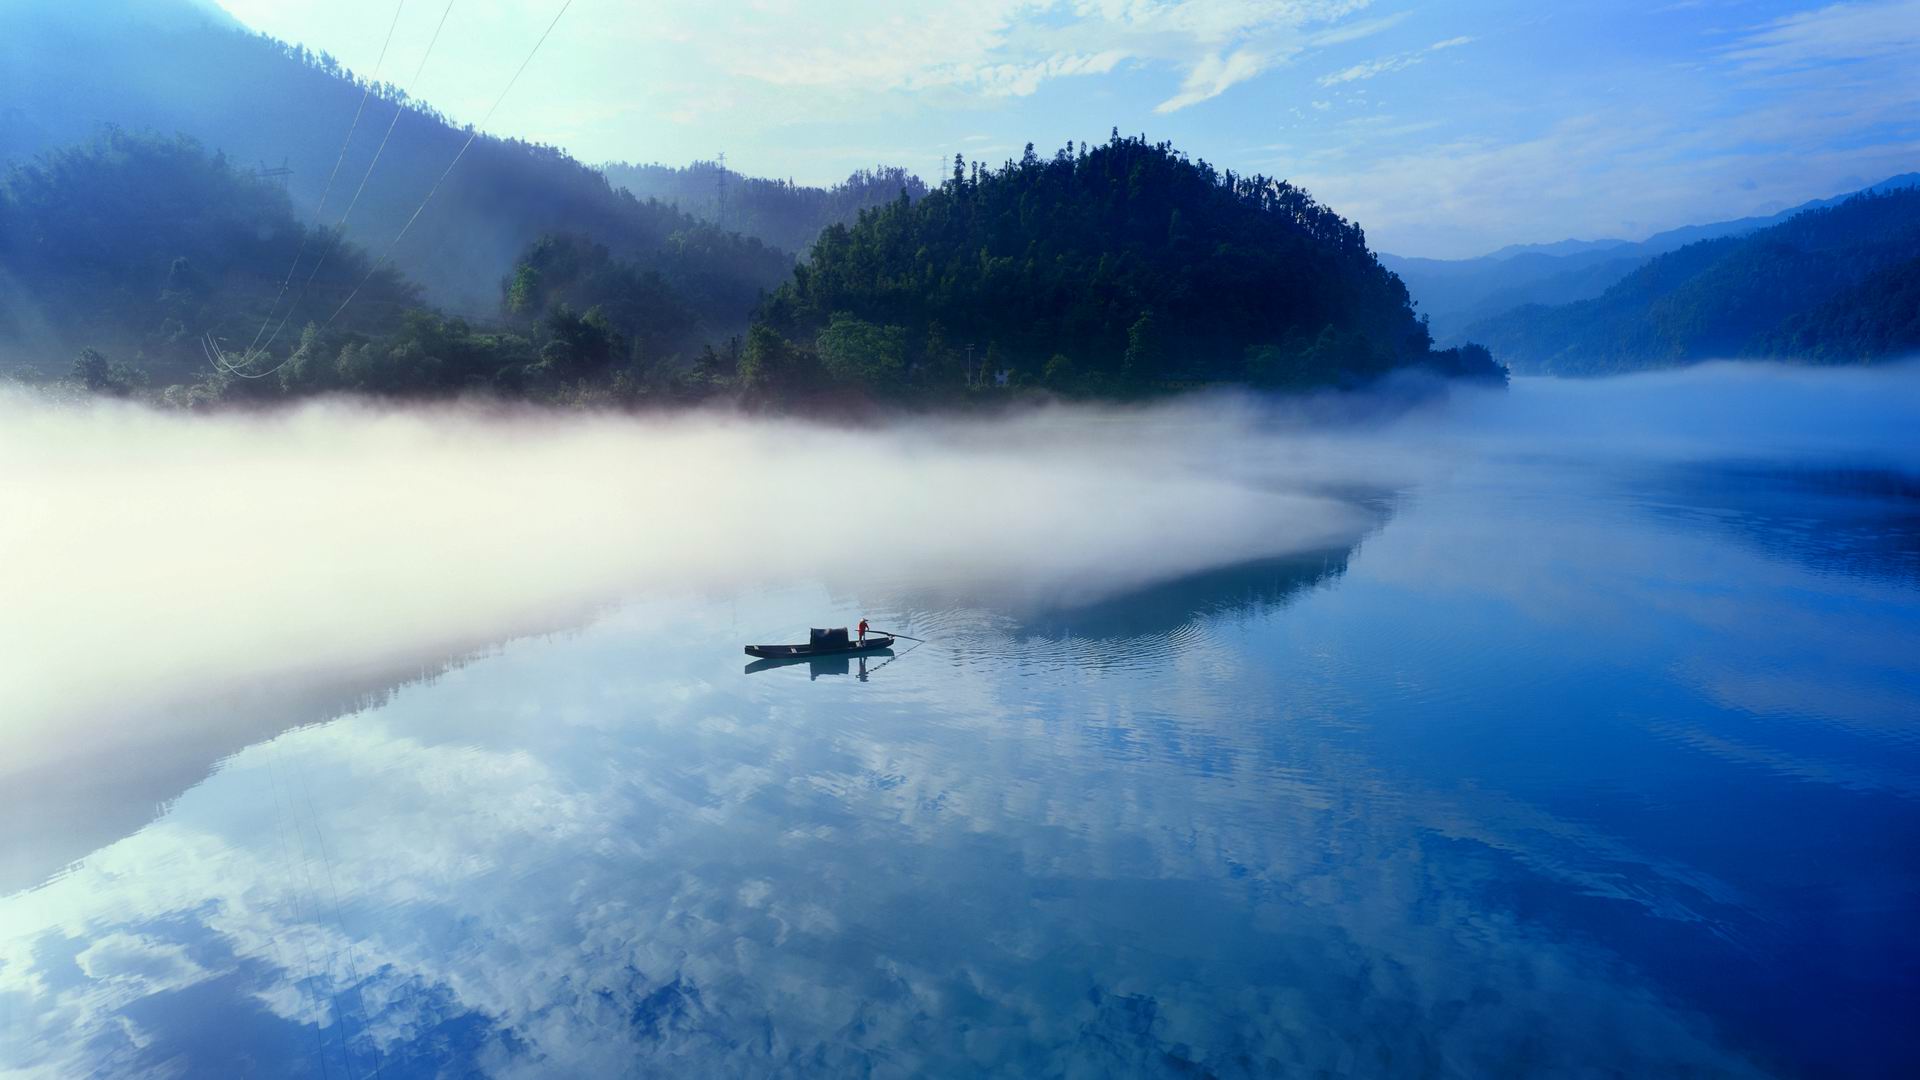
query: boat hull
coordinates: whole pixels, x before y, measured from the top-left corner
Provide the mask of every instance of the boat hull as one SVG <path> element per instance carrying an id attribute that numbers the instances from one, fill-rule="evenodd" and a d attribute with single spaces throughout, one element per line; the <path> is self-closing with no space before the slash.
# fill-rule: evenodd
<path id="1" fill-rule="evenodd" d="M 864 643 L 851 642 L 845 646 L 822 648 L 810 644 L 788 645 L 747 645 L 744 650 L 746 655 L 770 659 L 792 659 L 825 656 L 837 656 L 873 653 L 891 648 L 896 640 L 889 636 L 873 636 Z"/>

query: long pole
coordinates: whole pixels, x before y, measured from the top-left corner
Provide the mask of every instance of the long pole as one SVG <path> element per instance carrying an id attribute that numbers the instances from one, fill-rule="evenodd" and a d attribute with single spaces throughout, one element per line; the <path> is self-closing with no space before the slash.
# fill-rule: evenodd
<path id="1" fill-rule="evenodd" d="M 892 637 L 912 641 L 925 643 L 923 639 L 891 631 L 874 628 L 869 628 L 868 633 Z"/>

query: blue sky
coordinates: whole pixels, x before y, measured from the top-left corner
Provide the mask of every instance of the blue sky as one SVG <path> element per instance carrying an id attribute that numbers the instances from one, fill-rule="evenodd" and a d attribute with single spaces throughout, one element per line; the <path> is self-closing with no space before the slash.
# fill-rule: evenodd
<path id="1" fill-rule="evenodd" d="M 829 183 L 858 167 L 896 163 L 938 177 L 956 152 L 997 163 L 1032 140 L 1043 151 L 1119 129 L 1164 140 L 1225 167 L 1290 178 L 1365 226 L 1375 247 L 1403 254 L 1464 257 L 1516 242 L 1612 236 L 1634 239 L 1670 226 L 1766 212 L 1920 167 L 1920 0 L 1812 4 L 1757 0 L 1633 3 L 1361 0 L 979 0 L 953 5 L 890 0 L 702 0 L 701 4 L 575 0 L 488 129 L 559 145 L 582 159 L 685 162 L 722 153 L 746 173 Z M 478 121 L 563 0 L 458 0 L 413 92 L 461 121 Z M 247 25 L 333 54 L 363 74 L 373 70 L 397 0 L 219 0 Z M 380 78 L 407 85 L 446 2 L 405 2 Z"/>

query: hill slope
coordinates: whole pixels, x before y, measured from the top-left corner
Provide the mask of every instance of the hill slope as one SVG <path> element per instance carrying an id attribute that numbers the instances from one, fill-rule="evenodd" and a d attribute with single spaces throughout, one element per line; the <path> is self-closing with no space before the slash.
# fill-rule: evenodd
<path id="1" fill-rule="evenodd" d="M 824 233 L 808 261 L 768 303 L 742 363 L 743 379 L 776 384 L 816 362 L 829 383 L 856 383 L 876 393 L 937 392 L 1007 374 L 1067 392 L 1137 393 L 1171 385 L 1223 380 L 1294 386 L 1360 381 L 1399 367 L 1425 364 L 1452 374 L 1504 375 L 1479 349 L 1435 354 L 1399 280 L 1374 260 L 1361 230 L 1286 183 L 1219 172 L 1159 145 L 1117 135 L 1106 145 L 1063 150 L 1045 161 L 1032 153 L 998 170 L 963 172 L 916 203 L 902 198 Z"/>
<path id="2" fill-rule="evenodd" d="M 1514 246 L 1478 258 L 1454 260 L 1424 259 L 1381 254 L 1381 262 L 1402 277 L 1421 311 L 1430 317 L 1434 335 L 1442 342 L 1457 340 L 1473 324 L 1528 304 L 1557 305 L 1595 297 L 1652 259 L 1698 241 L 1748 234 L 1781 223 L 1806 210 L 1834 206 L 1857 194 L 1886 192 L 1920 186 L 1920 173 L 1907 173 L 1834 198 L 1812 200 L 1779 213 L 1675 228 L 1636 243 L 1618 240 L 1576 241 Z"/>
<path id="3" fill-rule="evenodd" d="M 110 133 L 93 144 L 49 156 L 36 164 L 15 167 L 0 178 L 0 368 L 31 367 L 57 375 L 84 349 L 162 381 L 187 381 L 210 369 L 200 341 L 208 334 L 237 348 L 265 339 L 287 310 L 281 292 L 297 253 L 304 258 L 290 297 L 304 289 L 321 320 L 366 281 L 336 324 L 342 334 L 391 331 L 419 291 L 390 268 L 375 269 L 368 253 L 329 234 L 309 230 L 296 219 L 284 191 L 189 141 Z M 284 352 L 300 335 L 303 323 L 288 320 L 275 342 Z"/>
<path id="4" fill-rule="evenodd" d="M 1912 292 L 1912 263 L 1920 254 L 1920 189 L 1857 196 L 1835 207 L 1805 211 L 1785 222 L 1748 235 L 1698 242 L 1654 259 L 1594 299 L 1555 307 L 1529 306 L 1477 324 L 1468 330 L 1517 371 L 1588 375 L 1679 365 L 1723 357 L 1768 357 L 1826 362 L 1871 361 L 1920 347 L 1910 336 L 1915 313 L 1900 302 Z"/>
<path id="5" fill-rule="evenodd" d="M 13 163 L 94 138 L 103 126 L 192 136 L 240 165 L 284 165 L 296 215 L 312 215 L 362 100 L 366 85 L 330 58 L 240 30 L 188 0 L 8 0 L 6 34 L 0 34 L 0 156 Z M 743 330 L 761 293 L 787 277 L 792 259 L 756 241 L 722 231 L 664 204 L 637 199 L 557 149 L 483 136 L 476 140 L 394 253 L 393 260 L 439 304 L 465 314 L 490 317 L 498 311 L 500 283 L 522 250 L 548 232 L 583 233 L 667 279 L 721 336 Z M 323 222 L 335 222 L 392 122 L 393 134 L 347 224 L 347 236 L 376 252 L 384 252 L 470 135 L 391 86 L 379 86 L 365 105 Z M 538 94 L 537 80 L 529 78 L 515 93 Z"/>
<path id="6" fill-rule="evenodd" d="M 911 199 L 923 196 L 928 188 L 919 178 L 898 167 L 880 167 L 851 174 L 845 181 L 828 188 L 810 187 L 786 181 L 747 177 L 715 162 L 703 161 L 679 168 L 656 164 L 609 163 L 600 168 L 611 184 L 641 198 L 663 202 L 708 223 L 758 239 L 773 247 L 796 254 L 806 252 L 828 225 L 853 223 L 861 211 L 892 201 L 904 190 Z"/>

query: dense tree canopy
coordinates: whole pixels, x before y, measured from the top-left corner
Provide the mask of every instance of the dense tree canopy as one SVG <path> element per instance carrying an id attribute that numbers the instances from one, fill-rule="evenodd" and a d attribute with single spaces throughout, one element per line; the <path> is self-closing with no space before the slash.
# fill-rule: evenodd
<path id="1" fill-rule="evenodd" d="M 743 336 L 726 312 L 749 306 L 740 279 L 669 258 L 624 256 L 584 234 L 552 233 L 529 244 L 500 280 L 493 313 L 455 316 L 427 308 L 412 285 L 333 233 L 305 230 L 277 187 L 190 142 L 119 134 L 15 171 L 0 190 L 1 268 L 39 291 L 11 293 L 5 326 L 18 340 L 27 319 L 84 333 L 42 349 L 43 369 L 93 393 L 150 393 L 183 406 L 340 392 L 411 398 L 480 394 L 554 402 L 682 403 L 723 394 L 777 407 L 836 408 L 871 400 L 940 404 L 1014 394 L 1035 386 L 1070 395 L 1133 396 L 1228 379 L 1284 388 L 1359 381 L 1408 365 L 1497 378 L 1501 370 L 1476 346 L 1435 353 L 1398 280 L 1374 262 L 1358 229 L 1282 183 L 1224 175 L 1136 139 L 960 176 L 916 205 L 904 189 L 849 227 L 831 226 L 786 287 L 761 300 L 761 319 Z M 215 370 L 199 345 L 206 334 L 240 352 L 263 323 L 280 326 L 238 372 Z M 677 234 L 680 249 L 733 244 L 712 225 L 696 224 Z M 286 298 L 277 292 L 295 252 L 304 256 Z M 326 257 L 311 289 L 303 283 L 318 253 Z M 339 302 L 363 279 L 368 286 L 342 310 Z"/>
<path id="2" fill-rule="evenodd" d="M 1778 225 L 1742 236 L 1698 242 L 1653 260 L 1596 298 L 1557 307 L 1528 306 L 1476 325 L 1470 332 L 1518 370 L 1581 375 L 1594 375 L 1738 357 L 1825 363 L 1863 362 L 1900 356 L 1920 347 L 1915 328 L 1915 251 L 1920 249 L 1920 189 L 1861 194 L 1837 206 L 1806 211 Z"/>
<path id="3" fill-rule="evenodd" d="M 917 202 L 903 196 L 823 233 L 809 259 L 763 308 L 762 326 L 817 358 L 828 377 L 885 393 L 939 394 L 1000 381 L 1042 382 L 1061 392 L 1127 394 L 1221 379 L 1291 387 L 1363 380 L 1402 366 L 1426 364 L 1454 373 L 1500 375 L 1482 349 L 1435 353 L 1400 281 L 1373 258 L 1360 229 L 1285 182 L 1219 172 L 1159 144 L 1116 136 L 1105 145 L 1064 149 L 1044 160 L 1032 152 L 996 170 L 968 169 L 957 159 L 953 178 Z M 851 341 L 864 360 L 846 363 Z"/>
<path id="4" fill-rule="evenodd" d="M 728 169 L 718 162 L 702 161 L 682 167 L 612 163 L 601 167 L 611 184 L 642 199 L 657 200 L 717 226 L 755 238 L 787 252 L 805 253 L 829 225 L 852 223 L 863 210 L 890 202 L 903 193 L 916 200 L 928 190 L 920 178 L 899 167 L 882 167 L 856 172 L 840 183 L 826 188 L 797 185 L 790 181 L 748 177 Z"/>

